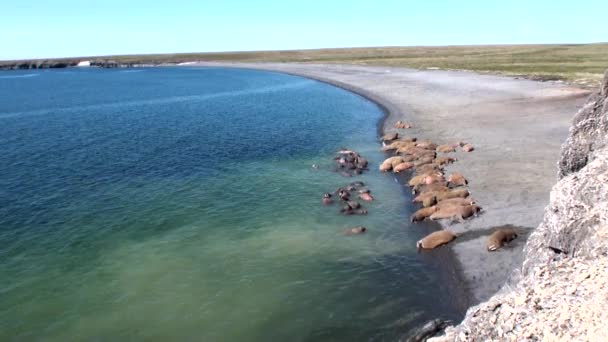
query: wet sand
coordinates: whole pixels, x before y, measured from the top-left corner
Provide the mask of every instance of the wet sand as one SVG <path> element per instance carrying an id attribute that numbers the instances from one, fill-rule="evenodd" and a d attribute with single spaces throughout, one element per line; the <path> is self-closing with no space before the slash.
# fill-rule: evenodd
<path id="1" fill-rule="evenodd" d="M 561 145 L 567 135 L 571 120 L 588 95 L 588 91 L 553 82 L 541 82 L 465 72 L 348 65 L 239 63 L 201 63 L 197 65 L 250 68 L 275 71 L 308 77 L 333 84 L 360 94 L 379 104 L 388 113 L 383 128 L 385 132 L 394 131 L 393 125 L 398 119 L 411 123 L 414 128 L 400 131 L 407 135 L 442 143 L 465 141 L 475 146 L 475 151 L 468 153 L 459 151 L 452 155 L 459 160 L 446 168 L 446 172 L 459 171 L 467 177 L 471 194 L 483 209 L 483 215 L 463 223 L 441 225 L 464 235 L 449 246 L 457 259 L 458 278 L 463 281 L 462 287 L 466 301 L 462 305 L 470 306 L 486 299 L 502 287 L 509 275 L 521 262 L 521 253 L 526 238 L 520 238 L 507 248 L 491 253 L 485 250 L 485 241 L 494 226 L 515 225 L 527 231 L 541 222 L 544 208 L 549 203 L 549 192 L 556 180 L 556 165 Z"/>

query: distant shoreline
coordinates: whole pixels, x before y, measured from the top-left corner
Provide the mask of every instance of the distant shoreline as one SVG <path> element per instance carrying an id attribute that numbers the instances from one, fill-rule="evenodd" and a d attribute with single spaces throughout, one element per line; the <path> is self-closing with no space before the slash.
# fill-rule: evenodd
<path id="1" fill-rule="evenodd" d="M 543 81 L 560 81 L 588 89 L 596 89 L 603 77 L 604 70 L 608 64 L 608 43 L 593 43 L 589 44 L 530 44 L 508 45 L 465 45 L 443 46 L 403 46 L 319 49 L 303 50 L 190 53 L 89 56 L 80 56 L 64 58 L 49 58 L 0 61 L 0 70 L 62 68 L 74 66 L 81 62 L 90 62 L 91 66 L 108 68 L 121 67 L 139 67 L 168 66 L 201 62 L 244 63 L 313 63 L 374 66 L 379 67 L 404 67 L 422 70 L 465 70 L 485 74 L 501 75 Z"/>
<path id="2" fill-rule="evenodd" d="M 395 130 L 392 123 L 402 120 L 412 123 L 414 128 L 399 133 L 441 143 L 464 140 L 473 144 L 477 149 L 471 153 L 457 153 L 458 162 L 447 168 L 448 172 L 453 170 L 462 172 L 470 181 L 470 189 L 474 197 L 484 209 L 484 214 L 463 224 L 456 224 L 448 227 L 464 235 L 448 248 L 432 251 L 430 255 L 444 271 L 443 279 L 453 284 L 451 289 L 455 306 L 463 310 L 486 299 L 500 289 L 517 265 L 521 264 L 522 249 L 525 243 L 525 237 L 501 252 L 489 254 L 484 248 L 485 238 L 490 228 L 510 224 L 521 227 L 535 227 L 540 222 L 550 189 L 555 179 L 554 164 L 573 116 L 588 95 L 587 91 L 562 84 L 477 74 L 469 72 L 429 71 L 395 68 L 324 64 L 255 63 L 199 63 L 198 66 L 254 69 L 278 72 L 305 77 L 328 83 L 358 94 L 379 105 L 386 115 L 378 124 L 378 134 Z"/>

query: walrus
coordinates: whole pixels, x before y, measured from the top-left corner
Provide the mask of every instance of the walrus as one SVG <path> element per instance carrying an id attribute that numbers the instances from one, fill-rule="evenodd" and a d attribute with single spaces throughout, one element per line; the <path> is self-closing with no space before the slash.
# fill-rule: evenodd
<path id="1" fill-rule="evenodd" d="M 429 176 L 442 176 L 442 174 L 436 170 L 433 170 L 426 173 L 421 174 L 417 174 L 417 175 L 413 177 L 408 181 L 408 185 L 413 187 L 414 186 L 419 185 L 426 184 L 426 177 Z"/>
<path id="2" fill-rule="evenodd" d="M 344 211 L 340 211 L 345 215 L 367 215 L 368 213 L 369 212 L 365 209 L 361 209 L 351 209 Z"/>
<path id="3" fill-rule="evenodd" d="M 397 166 L 393 168 L 393 172 L 395 173 L 399 173 L 412 168 L 414 167 L 414 163 L 410 162 L 404 162 L 397 165 Z"/>
<path id="4" fill-rule="evenodd" d="M 448 191 L 437 193 L 437 201 L 440 202 L 447 199 L 455 198 L 459 197 L 464 198 L 469 196 L 470 194 L 468 190 L 464 188 L 456 188 L 449 191 Z"/>
<path id="5" fill-rule="evenodd" d="M 402 129 L 407 129 L 413 127 L 410 124 L 400 120 L 393 125 L 395 128 Z"/>
<path id="6" fill-rule="evenodd" d="M 428 150 L 433 150 L 433 151 L 437 148 L 437 144 L 434 143 L 430 141 L 420 141 L 416 143 L 416 147 L 417 147 Z"/>
<path id="7" fill-rule="evenodd" d="M 362 226 L 358 226 L 358 227 L 349 228 L 344 231 L 343 234 L 348 236 L 351 235 L 356 235 L 365 233 L 367 230 L 367 228 Z"/>
<path id="8" fill-rule="evenodd" d="M 448 176 L 448 186 L 452 187 L 459 186 L 464 186 L 468 184 L 467 180 L 463 175 L 458 172 L 454 172 Z"/>
<path id="9" fill-rule="evenodd" d="M 355 181 L 351 183 L 348 185 L 359 188 L 365 186 L 365 183 L 361 181 Z"/>
<path id="10" fill-rule="evenodd" d="M 329 193 L 324 193 L 322 199 L 322 203 L 325 205 L 329 205 L 333 203 L 332 195 Z"/>
<path id="11" fill-rule="evenodd" d="M 455 162 L 456 160 L 455 158 L 449 157 L 443 156 L 445 157 L 438 157 L 435 159 L 435 163 L 441 166 L 449 164 Z"/>
<path id="12" fill-rule="evenodd" d="M 464 144 L 462 147 L 462 151 L 467 152 L 471 152 L 475 149 L 474 148 L 471 144 Z"/>
<path id="13" fill-rule="evenodd" d="M 399 164 L 404 162 L 403 158 L 400 156 L 394 156 L 388 158 L 384 161 L 381 163 L 380 168 L 379 166 L 380 171 L 389 171 Z"/>
<path id="14" fill-rule="evenodd" d="M 487 241 L 487 251 L 495 251 L 500 248 L 505 244 L 510 242 L 519 236 L 514 229 L 509 229 L 501 228 L 503 229 L 498 229 L 492 233 L 489 237 Z"/>
<path id="15" fill-rule="evenodd" d="M 433 249 L 448 243 L 454 240 L 457 236 L 452 232 L 448 230 L 439 230 L 428 235 L 422 239 L 418 241 L 416 245 L 418 249 Z"/>
<path id="16" fill-rule="evenodd" d="M 380 140 L 385 141 L 392 141 L 398 139 L 399 136 L 397 132 L 389 132 L 391 133 L 387 133 L 383 136 L 382 136 Z"/>
<path id="17" fill-rule="evenodd" d="M 465 219 L 477 214 L 481 209 L 481 208 L 475 205 L 462 206 L 455 205 L 451 206 L 446 206 L 438 210 L 429 217 L 431 220 L 448 219 L 456 219 L 462 221 Z"/>
<path id="18" fill-rule="evenodd" d="M 423 207 L 430 207 L 436 204 L 437 202 L 437 195 L 436 197 L 437 192 L 430 191 L 425 193 L 424 193 L 417 196 L 413 199 L 413 202 L 417 202 L 422 204 Z"/>
<path id="19" fill-rule="evenodd" d="M 430 207 L 422 208 L 416 211 L 411 217 L 411 222 L 423 221 L 425 219 L 437 211 L 437 209 L 434 205 Z"/>
<path id="20" fill-rule="evenodd" d="M 363 200 L 364 201 L 373 201 L 374 199 L 372 195 L 368 192 L 363 192 L 365 193 L 361 193 L 358 195 L 359 199 Z"/>
<path id="21" fill-rule="evenodd" d="M 451 189 L 447 187 L 445 182 L 435 182 L 437 183 L 427 184 L 423 184 L 417 185 L 412 188 L 412 193 L 415 194 L 422 194 L 428 192 L 434 191 L 435 192 L 441 192 L 450 190 Z"/>
<path id="22" fill-rule="evenodd" d="M 426 164 L 430 164 L 434 162 L 434 157 L 430 156 L 424 156 L 414 161 L 414 165 L 415 167 L 419 167 Z"/>
<path id="23" fill-rule="evenodd" d="M 434 163 L 429 163 L 431 164 L 427 164 L 417 167 L 416 166 L 415 173 L 416 175 L 420 175 L 432 172 L 437 172 L 442 171 L 441 167 L 438 165 Z"/>
<path id="24" fill-rule="evenodd" d="M 361 206 L 359 202 L 355 201 L 347 201 L 347 205 L 352 209 L 359 209 Z"/>
<path id="25" fill-rule="evenodd" d="M 350 193 L 347 190 L 343 189 L 338 189 L 337 194 L 340 199 L 346 201 L 348 201 L 350 197 Z"/>
<path id="26" fill-rule="evenodd" d="M 438 209 L 444 208 L 450 206 L 464 206 L 471 205 L 475 204 L 475 201 L 469 197 L 465 198 L 455 197 L 457 198 L 445 199 L 439 202 L 435 205 Z"/>
<path id="27" fill-rule="evenodd" d="M 368 164 L 368 162 L 365 158 L 359 157 L 358 156 L 355 160 L 355 165 L 356 163 L 357 168 L 363 169 L 367 168 Z"/>
<path id="28" fill-rule="evenodd" d="M 393 141 L 387 144 L 386 144 L 382 147 L 382 151 L 388 151 L 395 150 L 406 147 L 413 147 L 415 146 L 414 142 L 415 138 L 402 138 L 399 140 Z"/>
<path id="29" fill-rule="evenodd" d="M 450 144 L 443 144 L 438 146 L 437 145 L 436 151 L 442 153 L 448 153 L 455 152 L 456 150 L 454 146 Z"/>

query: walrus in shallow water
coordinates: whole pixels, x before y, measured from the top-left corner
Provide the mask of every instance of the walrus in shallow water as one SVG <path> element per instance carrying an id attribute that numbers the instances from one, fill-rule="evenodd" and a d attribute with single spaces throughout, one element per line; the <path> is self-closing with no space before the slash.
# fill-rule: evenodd
<path id="1" fill-rule="evenodd" d="M 362 226 L 358 226 L 358 227 L 349 228 L 344 231 L 343 234 L 348 236 L 351 235 L 356 235 L 365 233 L 367 230 L 367 228 Z"/>
<path id="2" fill-rule="evenodd" d="M 368 192 L 360 192 L 360 194 L 358 196 L 361 200 L 370 202 L 374 200 L 373 196 L 369 193 L 369 189 Z"/>
<path id="3" fill-rule="evenodd" d="M 509 229 L 501 228 L 503 229 L 498 229 L 490 235 L 487 241 L 487 251 L 495 251 L 500 248 L 505 244 L 510 242 L 519 236 L 514 229 Z"/>
<path id="4" fill-rule="evenodd" d="M 417 242 L 417 249 L 432 249 L 441 246 L 450 242 L 454 240 L 457 236 L 452 232 L 448 230 L 442 230 L 431 233 Z"/>
<path id="5" fill-rule="evenodd" d="M 325 205 L 329 205 L 333 203 L 332 195 L 329 193 L 324 193 L 322 199 L 322 203 Z"/>
<path id="6" fill-rule="evenodd" d="M 455 205 L 453 206 L 445 206 L 441 208 L 434 213 L 429 217 L 431 220 L 448 219 L 456 219 L 462 221 L 465 219 L 477 214 L 481 209 L 481 208 L 475 205 L 461 206 Z"/>
<path id="7" fill-rule="evenodd" d="M 422 221 L 424 220 L 438 210 L 435 206 L 430 206 L 432 207 L 422 208 L 416 211 L 411 217 L 411 222 L 415 222 Z"/>

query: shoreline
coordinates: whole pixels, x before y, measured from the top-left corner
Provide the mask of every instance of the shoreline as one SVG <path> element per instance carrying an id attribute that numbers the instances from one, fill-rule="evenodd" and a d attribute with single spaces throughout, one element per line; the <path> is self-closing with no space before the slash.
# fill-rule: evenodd
<path id="1" fill-rule="evenodd" d="M 463 139 L 476 147 L 475 152 L 450 154 L 460 160 L 446 168 L 446 172 L 459 170 L 470 180 L 469 187 L 473 196 L 484 209 L 484 213 L 479 217 L 454 225 L 432 223 L 437 229 L 448 227 L 457 233 L 466 235 L 444 248 L 433 251 L 431 259 L 440 266 L 442 279 L 451 284 L 448 288 L 455 306 L 464 315 L 466 309 L 487 299 L 502 287 L 522 260 L 522 250 L 531 229 L 540 223 L 549 192 L 555 181 L 555 161 L 566 136 L 573 116 L 589 95 L 589 91 L 562 84 L 464 72 L 344 65 L 272 63 L 199 63 L 191 66 L 225 67 L 271 71 L 317 80 L 353 92 L 375 103 L 384 113 L 377 126 L 378 135 L 395 130 L 391 123 L 401 120 L 412 123 L 414 128 L 399 132 L 441 144 Z M 507 248 L 490 254 L 484 248 L 485 238 L 493 228 L 504 225 L 521 226 L 524 234 Z M 401 185 L 405 177 L 398 176 Z"/>

